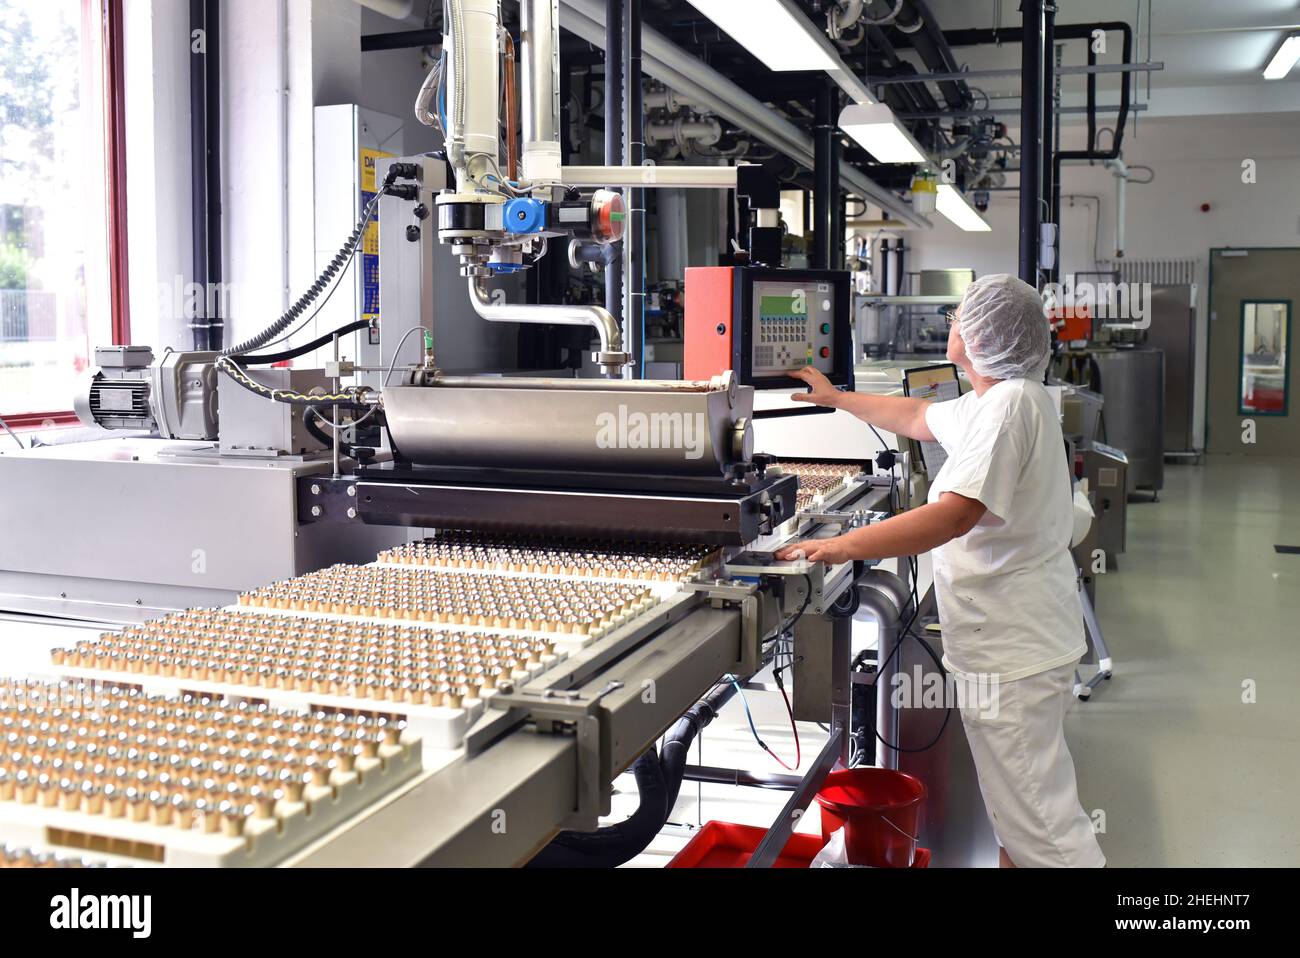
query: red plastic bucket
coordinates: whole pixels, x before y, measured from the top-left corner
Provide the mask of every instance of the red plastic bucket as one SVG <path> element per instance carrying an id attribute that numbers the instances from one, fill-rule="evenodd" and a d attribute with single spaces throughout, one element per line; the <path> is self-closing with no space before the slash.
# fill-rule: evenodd
<path id="1" fill-rule="evenodd" d="M 831 772 L 815 799 L 821 808 L 821 829 L 824 842 L 837 829 L 844 827 L 846 855 L 850 864 L 877 867 L 910 868 L 916 853 L 920 810 L 927 793 L 923 783 L 911 775 L 893 770 L 874 767 L 864 767 Z"/>

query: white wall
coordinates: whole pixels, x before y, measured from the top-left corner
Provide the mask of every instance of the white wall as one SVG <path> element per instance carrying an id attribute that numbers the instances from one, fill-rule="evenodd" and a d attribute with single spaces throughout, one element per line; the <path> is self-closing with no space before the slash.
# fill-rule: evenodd
<path id="1" fill-rule="evenodd" d="M 1150 165 L 1156 172 L 1155 183 L 1128 187 L 1125 258 L 1136 260 L 1198 258 L 1201 275 L 1198 309 L 1198 370 L 1195 400 L 1198 442 L 1203 441 L 1204 371 L 1207 332 L 1208 258 L 1210 248 L 1232 246 L 1300 246 L 1300 125 L 1293 114 L 1259 114 L 1244 116 L 1186 117 L 1139 120 L 1123 141 L 1126 163 Z M 1018 193 L 993 193 L 986 219 L 994 229 L 989 233 L 963 233 L 936 216 L 934 230 L 908 233 L 908 270 L 970 266 L 979 274 L 1018 271 Z M 1113 178 L 1099 165 L 1065 165 L 1062 176 L 1061 275 L 1095 268 L 1093 253 L 1095 204 L 1077 201 L 1070 206 L 1069 193 L 1100 196 L 1101 222 L 1097 248 L 1100 259 L 1114 258 L 1115 191 Z M 1248 158 L 1256 161 L 1256 183 L 1242 183 L 1242 162 Z M 1064 134 L 1066 149 L 1081 144 L 1082 131 L 1072 128 Z M 1008 183 L 1015 184 L 1018 174 L 1009 174 Z M 1200 210 L 1202 202 L 1211 205 L 1208 213 Z"/>
<path id="2" fill-rule="evenodd" d="M 422 67 L 422 49 L 410 49 L 366 52 L 361 55 L 360 106 L 403 118 L 403 139 L 406 152 L 410 154 L 427 152 L 442 148 L 442 138 L 437 132 L 416 120 L 413 109 L 415 97 L 428 72 Z M 361 35 L 417 29 L 417 25 L 403 21 L 396 21 L 364 7 L 361 12 Z"/>
<path id="3" fill-rule="evenodd" d="M 229 344 L 263 327 L 277 316 L 316 277 L 313 111 L 316 104 L 356 102 L 361 90 L 360 6 L 350 0 L 228 0 L 221 5 L 223 280 L 228 289 L 225 341 Z M 187 6 L 174 0 L 126 0 L 128 167 L 128 202 L 133 340 L 147 345 L 189 347 L 192 341 L 182 295 L 169 295 L 192 280 L 190 193 L 189 27 Z"/>
<path id="4" fill-rule="evenodd" d="M 320 268 L 346 238 L 346 230 L 328 237 L 317 222 L 317 193 L 350 188 L 337 181 L 320 182 L 316 176 L 315 107 L 350 102 L 402 118 L 401 150 L 410 154 L 439 148 L 441 137 L 415 120 L 412 105 L 424 76 L 419 49 L 360 53 L 362 34 L 418 28 L 419 20 L 396 21 L 363 8 L 352 0 L 225 0 L 221 6 L 223 277 L 228 289 L 225 341 L 229 345 L 265 327 L 314 281 Z M 188 6 L 175 0 L 126 0 L 129 254 L 133 341 L 157 347 L 191 348 L 192 340 L 184 297 L 192 276 L 190 186 L 189 33 Z M 459 368 L 498 368 L 513 364 L 515 332 L 512 326 L 489 326 L 474 316 L 448 253 L 445 265 L 447 296 L 439 301 L 438 325 Z"/>
<path id="5" fill-rule="evenodd" d="M 355 102 L 360 90 L 360 7 L 351 0 L 228 0 L 223 6 L 222 70 L 223 92 L 224 228 L 227 246 L 225 277 L 232 286 L 231 316 L 227 319 L 226 342 L 232 344 L 264 327 L 313 282 L 317 274 L 315 231 L 315 198 L 313 110 L 319 104 Z"/>
<path id="6" fill-rule="evenodd" d="M 189 42 L 188 5 L 180 3 L 153 3 L 148 0 L 126 0 L 124 26 L 127 157 L 128 265 L 132 338 L 135 343 L 163 347 L 191 348 L 192 339 L 184 309 L 184 286 L 192 277 L 190 183 L 189 102 Z"/>

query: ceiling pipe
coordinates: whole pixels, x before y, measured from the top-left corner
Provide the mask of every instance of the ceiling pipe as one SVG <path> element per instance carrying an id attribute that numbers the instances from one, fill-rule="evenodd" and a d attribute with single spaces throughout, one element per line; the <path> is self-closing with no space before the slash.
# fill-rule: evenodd
<path id="1" fill-rule="evenodd" d="M 674 142 L 680 147 L 685 148 L 692 142 L 703 147 L 715 146 L 721 140 L 723 132 L 721 125 L 716 118 L 708 117 L 697 120 L 688 120 L 683 117 L 677 117 L 665 122 L 653 122 L 646 125 L 645 134 L 646 142 L 652 145 L 665 142 Z"/>
<path id="2" fill-rule="evenodd" d="M 815 164 L 812 138 L 797 127 L 718 72 L 673 44 L 657 31 L 642 27 L 643 67 L 646 74 L 667 85 L 683 97 L 745 130 L 808 170 Z M 848 163 L 840 163 L 840 177 L 843 188 L 880 207 L 912 228 L 929 230 L 931 223 L 913 212 L 907 203 Z M 599 0 L 563 0 L 561 26 L 602 49 L 605 42 L 605 21 L 603 5 Z"/>
<path id="3" fill-rule="evenodd" d="M 914 18 L 914 26 L 902 31 L 909 36 L 911 44 L 931 71 L 956 73 L 958 66 L 950 45 L 924 0 L 906 0 L 903 13 Z M 938 85 L 946 106 L 951 109 L 960 110 L 968 109 L 974 103 L 968 84 L 964 81 L 942 81 Z"/>
<path id="4" fill-rule="evenodd" d="M 643 99 L 645 110 L 665 110 L 672 113 L 696 105 L 676 91 L 665 87 L 657 89 L 646 89 Z"/>

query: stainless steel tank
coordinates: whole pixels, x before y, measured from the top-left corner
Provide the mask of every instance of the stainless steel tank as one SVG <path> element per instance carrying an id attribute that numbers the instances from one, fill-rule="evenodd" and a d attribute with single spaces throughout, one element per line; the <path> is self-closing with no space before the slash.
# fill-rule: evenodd
<path id="1" fill-rule="evenodd" d="M 1103 397 L 1103 441 L 1122 450 L 1128 455 L 1128 493 L 1138 489 L 1147 489 L 1158 492 L 1163 487 L 1164 407 L 1165 354 L 1162 350 L 1147 348 L 1096 350 L 1091 354 L 1096 363 L 1100 381 L 1093 384 Z"/>

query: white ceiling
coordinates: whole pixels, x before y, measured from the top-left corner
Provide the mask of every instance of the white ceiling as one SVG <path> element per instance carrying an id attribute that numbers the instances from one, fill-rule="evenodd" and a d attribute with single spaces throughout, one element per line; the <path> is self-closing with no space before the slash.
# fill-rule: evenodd
<path id="1" fill-rule="evenodd" d="M 1058 23 L 1078 23 L 1121 20 L 1135 27 L 1134 60 L 1162 61 L 1165 69 L 1149 74 L 1149 101 L 1147 74 L 1140 74 L 1137 101 L 1151 105 L 1146 115 L 1209 115 L 1300 110 L 1300 66 L 1284 81 L 1263 81 L 1262 70 L 1287 31 L 1300 29 L 1300 3 L 1287 0 L 1058 0 Z M 993 27 L 1000 11 L 1001 27 L 1013 31 L 1020 27 L 1019 0 L 927 0 L 943 30 Z M 958 61 L 973 70 L 1019 66 L 1019 44 L 960 48 L 953 50 Z M 991 96 L 1015 95 L 1020 85 L 1018 76 L 980 80 L 977 85 Z M 1065 103 L 1082 103 L 1084 76 L 1062 77 Z M 1102 102 L 1117 102 L 1119 75 L 1101 74 L 1098 84 Z M 1065 44 L 1065 64 L 1084 65 L 1086 52 L 1081 40 Z M 1101 62 L 1119 62 L 1118 35 L 1111 35 Z M 1017 105 L 1014 99 L 995 103 L 1004 107 Z"/>

